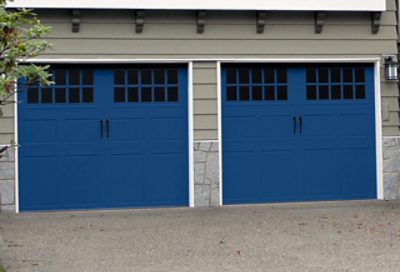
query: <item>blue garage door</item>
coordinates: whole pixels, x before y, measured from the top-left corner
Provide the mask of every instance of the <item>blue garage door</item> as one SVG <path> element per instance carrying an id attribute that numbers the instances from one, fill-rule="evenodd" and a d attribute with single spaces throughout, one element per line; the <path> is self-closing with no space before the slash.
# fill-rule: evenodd
<path id="1" fill-rule="evenodd" d="M 184 68 L 172 66 L 148 67 L 81 67 L 55 67 L 52 71 L 55 85 L 48 87 L 34 86 L 24 87 L 19 97 L 21 102 L 19 106 L 20 205 L 21 211 L 102 208 L 157 206 L 179 206 L 188 205 L 188 128 L 187 105 L 187 72 Z"/>
<path id="2" fill-rule="evenodd" d="M 281 66 L 253 65 L 230 65 L 222 68 L 222 88 L 223 182 L 223 199 L 225 204 L 321 200 L 365 199 L 376 198 L 376 171 L 373 67 L 366 65 L 315 65 L 307 67 L 292 65 Z"/>

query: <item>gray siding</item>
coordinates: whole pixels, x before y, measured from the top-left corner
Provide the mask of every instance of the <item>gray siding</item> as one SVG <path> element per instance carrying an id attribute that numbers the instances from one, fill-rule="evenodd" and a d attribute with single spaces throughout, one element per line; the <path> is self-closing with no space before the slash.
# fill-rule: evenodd
<path id="1" fill-rule="evenodd" d="M 144 33 L 135 34 L 134 15 L 133 11 L 98 11 L 88 10 L 82 11 L 80 33 L 71 33 L 71 11 L 54 10 L 38 12 L 43 22 L 52 26 L 53 30 L 50 40 L 54 46 L 53 50 L 47 52 L 42 58 L 73 58 L 160 59 L 204 59 L 227 58 L 265 58 L 278 57 L 282 58 L 353 57 L 379 57 L 385 54 L 397 55 L 397 25 L 395 0 L 388 0 L 388 11 L 383 14 L 380 31 L 377 35 L 371 34 L 369 13 L 327 13 L 323 33 L 318 35 L 314 33 L 314 18 L 311 12 L 272 12 L 268 13 L 264 34 L 256 34 L 255 12 L 228 11 L 230 12 L 214 11 L 207 13 L 207 21 L 204 34 L 196 34 L 195 12 L 183 11 L 145 11 Z M 216 62 L 194 62 L 194 112 L 195 140 L 209 140 L 217 138 L 217 87 Z M 389 110 L 389 119 L 383 122 L 384 135 L 400 135 L 399 127 L 400 123 L 399 117 L 398 92 L 396 83 L 382 82 L 382 102 Z M 12 114 L 0 121 L 0 143 L 9 142 L 13 128 Z"/>
<path id="2" fill-rule="evenodd" d="M 3 144 L 9 144 L 10 142 L 14 137 L 14 106 L 13 104 L 9 104 L 5 106 L 1 106 L 0 105 L 2 114 L 0 114 L 0 145 Z"/>

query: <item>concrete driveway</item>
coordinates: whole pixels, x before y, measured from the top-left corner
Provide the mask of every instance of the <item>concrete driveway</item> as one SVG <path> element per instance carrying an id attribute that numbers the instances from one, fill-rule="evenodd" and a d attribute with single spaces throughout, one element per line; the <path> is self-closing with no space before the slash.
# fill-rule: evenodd
<path id="1" fill-rule="evenodd" d="M 2 248 L 0 259 L 8 272 L 19 271 L 62 272 L 66 271 L 89 272 L 115 271 L 119 272 L 174 271 L 250 271 L 375 271 L 400 271 L 400 202 L 339 202 L 267 205 L 196 209 L 135 210 L 24 214 L 18 215 L 0 214 L 0 232 Z"/>

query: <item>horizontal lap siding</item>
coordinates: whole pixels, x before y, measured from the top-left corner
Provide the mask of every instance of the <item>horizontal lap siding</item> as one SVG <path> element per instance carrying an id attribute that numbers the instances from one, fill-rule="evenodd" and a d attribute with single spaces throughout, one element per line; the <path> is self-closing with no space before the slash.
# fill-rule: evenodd
<path id="1" fill-rule="evenodd" d="M 228 11 L 208 11 L 204 34 L 196 34 L 196 17 L 194 11 L 146 11 L 143 34 L 135 34 L 134 12 L 121 10 L 107 11 L 81 10 L 80 33 L 71 33 L 71 12 L 62 10 L 38 11 L 43 23 L 51 25 L 54 29 L 49 39 L 53 44 L 53 50 L 48 51 L 42 58 L 77 58 L 96 59 L 100 58 L 133 59 L 178 59 L 249 58 L 286 58 L 377 57 L 388 54 L 397 55 L 396 9 L 394 0 L 388 0 L 388 11 L 382 15 L 380 31 L 377 35 L 371 34 L 370 13 L 342 13 L 327 12 L 322 34 L 314 34 L 314 13 L 306 12 L 268 12 L 264 34 L 256 34 L 255 12 Z M 216 62 L 194 62 L 194 118 L 195 140 L 217 139 L 217 85 Z M 399 135 L 398 98 L 397 84 L 382 81 L 382 103 L 388 105 L 390 120 L 382 122 L 384 135 Z M 0 141 L 9 143 L 10 133 L 10 120 L 2 120 L 6 125 L 0 127 Z"/>

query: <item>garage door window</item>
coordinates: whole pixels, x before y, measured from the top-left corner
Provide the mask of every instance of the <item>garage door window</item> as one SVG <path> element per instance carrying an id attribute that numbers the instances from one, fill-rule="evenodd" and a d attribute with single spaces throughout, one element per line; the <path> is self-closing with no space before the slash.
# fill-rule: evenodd
<path id="1" fill-rule="evenodd" d="M 119 103 L 137 103 L 141 102 L 146 103 L 157 102 L 155 103 L 166 102 L 178 102 L 179 98 L 178 89 L 178 69 L 121 69 L 114 71 L 114 102 Z"/>
<path id="2" fill-rule="evenodd" d="M 78 70 L 74 69 L 70 70 L 60 69 L 50 71 L 51 76 L 50 80 L 55 83 L 49 86 L 44 86 L 38 83 L 35 83 L 27 87 L 27 104 L 69 104 L 92 103 L 94 102 L 93 80 L 93 70 Z"/>
<path id="3" fill-rule="evenodd" d="M 306 80 L 307 84 L 306 89 L 306 96 L 307 100 L 365 100 L 366 96 L 365 87 L 365 68 L 359 67 L 351 67 L 339 68 L 335 67 L 331 68 L 327 67 L 315 67 L 311 68 L 308 68 L 306 72 Z"/>
<path id="4" fill-rule="evenodd" d="M 226 69 L 226 101 L 240 101 L 242 102 L 247 101 L 288 101 L 287 72 L 287 70 L 283 68 L 261 68 L 232 68 Z"/>

